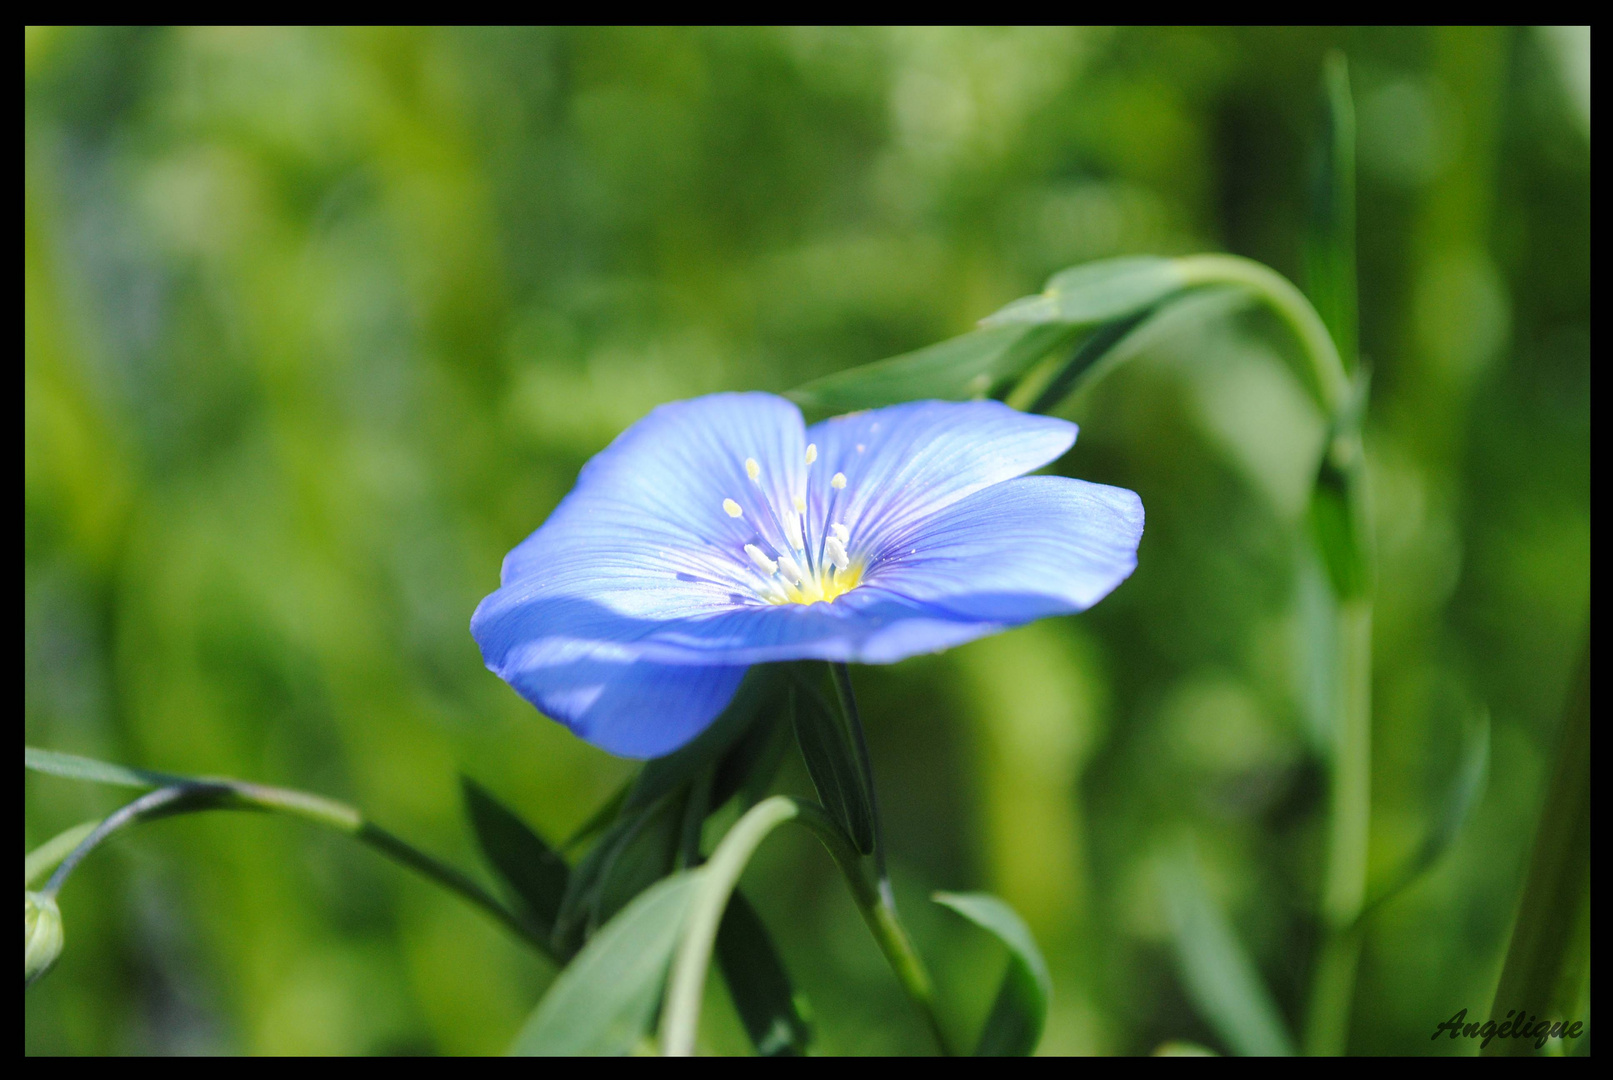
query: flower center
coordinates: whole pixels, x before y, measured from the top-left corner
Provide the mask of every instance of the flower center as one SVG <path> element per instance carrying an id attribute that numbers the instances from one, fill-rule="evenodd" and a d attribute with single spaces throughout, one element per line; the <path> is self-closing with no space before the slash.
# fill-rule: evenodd
<path id="1" fill-rule="evenodd" d="M 816 537 L 808 513 L 808 500 L 804 494 L 794 495 L 789 506 L 777 506 L 761 485 L 761 469 L 755 458 L 747 458 L 743 466 L 758 495 L 757 520 L 746 520 L 757 531 L 743 549 L 748 562 L 745 572 L 754 580 L 757 597 L 772 604 L 831 602 L 858 586 L 862 581 L 863 561 L 853 560 L 846 548 L 851 539 L 848 527 L 832 518 L 847 482 L 843 473 L 835 473 L 828 483 L 832 491 L 823 520 L 830 523 Z M 723 500 L 723 510 L 730 518 L 743 518 L 746 510 L 731 497 Z M 818 457 L 815 443 L 806 448 L 805 458 L 808 469 L 807 489 L 811 489 L 812 466 Z"/>

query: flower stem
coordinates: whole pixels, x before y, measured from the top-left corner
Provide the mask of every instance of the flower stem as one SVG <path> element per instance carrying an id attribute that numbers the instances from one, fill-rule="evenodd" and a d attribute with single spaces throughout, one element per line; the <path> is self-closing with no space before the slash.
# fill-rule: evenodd
<path id="1" fill-rule="evenodd" d="M 916 1003 L 944 1055 L 952 1052 L 936 1012 L 933 987 L 926 970 L 892 907 L 885 903 L 880 889 L 868 879 L 862 857 L 838 823 L 819 805 L 783 796 L 773 796 L 757 804 L 733 826 L 698 873 L 702 876 L 669 975 L 660 1028 L 662 1054 L 686 1057 L 694 1052 L 701 1002 L 711 956 L 724 911 L 747 863 L 766 836 L 783 823 L 794 820 L 813 831 L 843 873 L 859 911 L 908 996 Z"/>
<path id="2" fill-rule="evenodd" d="M 38 880 L 50 872 L 75 850 L 84 839 L 100 825 L 100 819 L 85 822 L 64 831 L 28 853 L 25 859 L 25 888 L 30 887 Z"/>
<path id="3" fill-rule="evenodd" d="M 888 871 L 882 821 L 873 775 L 871 759 L 848 667 L 843 663 L 831 662 L 830 667 L 837 696 L 848 726 L 870 808 L 874 841 L 875 894 L 867 906 L 859 899 L 859 907 L 892 967 L 912 998 L 922 1011 L 942 1052 L 950 1055 L 952 1050 L 935 1012 L 933 990 L 928 975 L 899 918 Z M 853 878 L 853 867 L 841 862 L 849 881 Z M 864 881 L 859 867 L 854 874 L 858 881 Z"/>
<path id="4" fill-rule="evenodd" d="M 221 788 L 198 785 L 172 785 L 151 791 L 115 811 L 93 828 L 60 862 L 40 892 L 41 897 L 53 900 L 66 880 L 84 857 L 110 835 L 136 822 L 182 812 L 186 809 L 212 809 L 222 792 Z"/>
<path id="5" fill-rule="evenodd" d="M 1363 522 L 1365 507 L 1362 488 L 1365 465 L 1359 451 L 1360 402 L 1340 352 L 1322 319 L 1301 291 L 1281 275 L 1259 263 L 1231 255 L 1199 255 L 1177 260 L 1186 286 L 1234 285 L 1252 290 L 1292 330 L 1307 364 L 1310 388 L 1329 423 L 1334 439 L 1327 452 L 1338 459 L 1351 528 L 1361 544 L 1352 555 L 1364 565 L 1351 568 L 1356 573 L 1341 580 L 1352 583 L 1338 595 L 1338 642 L 1328 850 L 1322 899 L 1323 939 L 1315 967 L 1304 1042 L 1307 1053 L 1331 1055 L 1345 1051 L 1361 938 L 1355 925 L 1364 901 L 1370 816 L 1372 603 L 1370 596 L 1370 536 Z"/>
<path id="6" fill-rule="evenodd" d="M 897 915 L 894 906 L 887 902 L 888 882 L 883 888 L 868 880 L 859 854 L 836 822 L 820 806 L 802 803 L 797 820 L 815 833 L 842 871 L 859 911 L 905 991 L 921 1012 L 941 1052 L 949 1056 L 955 1053 L 937 1014 L 933 987 L 926 969 Z"/>
<path id="7" fill-rule="evenodd" d="M 1207 254 L 1179 258 L 1176 262 L 1186 288 L 1219 285 L 1243 286 L 1256 293 L 1288 326 L 1296 336 L 1308 363 L 1311 389 L 1323 411 L 1330 418 L 1337 416 L 1350 403 L 1351 383 L 1340 354 L 1321 317 L 1299 289 L 1280 274 L 1255 261 L 1232 255 Z"/>
<path id="8" fill-rule="evenodd" d="M 309 793 L 226 779 L 200 779 L 158 787 L 109 815 L 76 845 L 58 866 L 40 894 L 53 898 L 80 861 L 106 838 L 130 824 L 176 814 L 212 810 L 252 810 L 279 813 L 307 820 L 349 835 L 483 910 L 527 943 L 553 959 L 554 955 L 545 939 L 469 877 L 366 819 L 356 808 Z"/>

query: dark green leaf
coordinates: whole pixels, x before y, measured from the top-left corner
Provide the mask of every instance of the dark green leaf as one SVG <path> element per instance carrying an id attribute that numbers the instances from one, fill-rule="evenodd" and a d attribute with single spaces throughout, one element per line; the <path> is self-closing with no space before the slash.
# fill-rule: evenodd
<path id="1" fill-rule="evenodd" d="M 728 708 L 698 737 L 675 753 L 647 762 L 623 804 L 622 815 L 628 817 L 649 806 L 690 781 L 705 768 L 718 760 L 749 728 L 767 708 L 776 706 L 783 678 L 776 665 L 758 665 L 749 671 Z"/>
<path id="2" fill-rule="evenodd" d="M 813 679 L 803 674 L 792 689 L 791 705 L 797 741 L 820 802 L 852 840 L 857 849 L 864 854 L 872 853 L 874 846 L 873 815 L 849 735 L 837 712 L 830 706 Z"/>
<path id="3" fill-rule="evenodd" d="M 760 916 L 738 890 L 730 896 L 716 939 L 715 954 L 728 986 L 733 1003 L 758 1053 L 763 1056 L 796 1056 L 804 1053 L 811 1038 L 810 1027 L 775 944 Z"/>
<path id="4" fill-rule="evenodd" d="M 517 1037 L 511 1053 L 524 1056 L 620 1056 L 644 1047 L 663 988 L 666 974 L 699 878 L 699 871 L 677 873 L 647 889 L 599 931 L 560 974 Z"/>
<path id="5" fill-rule="evenodd" d="M 1369 586 L 1368 559 L 1358 491 L 1358 469 L 1340 469 L 1334 462 L 1332 452 L 1324 453 L 1312 495 L 1309 513 L 1312 534 L 1335 595 L 1343 601 L 1365 595 Z"/>
<path id="6" fill-rule="evenodd" d="M 1125 257 L 1099 261 L 1064 270 L 1052 277 L 1042 293 L 1017 300 L 980 322 L 985 327 L 1056 323 L 1074 327 L 1091 326 L 1132 315 L 1183 288 L 1186 283 L 1174 260 L 1155 257 Z"/>
<path id="7" fill-rule="evenodd" d="M 586 840 L 599 834 L 618 819 L 634 786 L 639 781 L 636 773 L 623 784 L 581 825 L 576 828 L 563 844 L 563 849 L 567 851 L 574 850 Z"/>
<path id="8" fill-rule="evenodd" d="M 25 768 L 31 770 L 61 777 L 120 786 L 147 788 L 196 783 L 201 779 L 132 768 L 88 758 L 25 746 Z"/>
<path id="9" fill-rule="evenodd" d="M 1353 372 L 1357 353 L 1357 301 L 1355 185 L 1355 122 L 1346 61 L 1342 53 L 1334 52 L 1327 57 L 1322 89 L 1323 135 L 1318 145 L 1312 172 L 1312 188 L 1305 242 L 1307 294 L 1324 322 L 1340 354 L 1346 372 Z"/>
<path id="10" fill-rule="evenodd" d="M 1027 411 L 1034 413 L 1049 413 L 1073 392 L 1078 382 L 1136 328 L 1153 314 L 1155 307 L 1151 306 L 1107 323 L 1094 330 L 1075 350 L 1070 358 L 1041 391 Z"/>
<path id="11" fill-rule="evenodd" d="M 597 900 L 588 920 L 591 929 L 605 922 L 643 890 L 676 869 L 689 793 L 687 789 L 663 800 L 648 812 L 637 829 L 633 830 L 603 867 L 599 881 Z"/>
<path id="12" fill-rule="evenodd" d="M 789 733 L 787 729 L 785 701 L 780 698 L 777 709 L 770 709 L 719 760 L 714 776 L 710 804 L 713 809 L 721 806 L 737 793 L 743 793 L 743 801 L 747 806 L 757 800 L 771 782 L 788 747 Z"/>
<path id="13" fill-rule="evenodd" d="M 569 877 L 569 868 L 566 862 L 517 816 L 474 781 L 462 776 L 461 783 L 472 825 L 485 858 L 519 900 L 524 913 L 545 936 L 552 933 Z"/>
<path id="14" fill-rule="evenodd" d="M 571 872 L 555 921 L 552 938 L 556 948 L 566 956 L 580 947 L 586 936 L 629 902 L 635 895 L 674 869 L 680 837 L 685 792 L 676 792 L 652 805 L 626 813 L 601 838 Z"/>
<path id="15" fill-rule="evenodd" d="M 965 400 L 988 397 L 1019 377 L 1035 363 L 1073 338 L 1074 330 L 1062 325 L 1031 327 L 1017 325 L 977 330 L 912 352 L 823 377 L 791 391 L 788 396 L 813 415 L 828 415 L 922 399 Z"/>
<path id="16" fill-rule="evenodd" d="M 1170 923 L 1185 989 L 1202 1016 L 1236 1054 L 1254 1056 L 1284 1056 L 1293 1054 L 1293 1045 L 1274 1000 L 1229 923 L 1205 887 L 1193 852 L 1185 847 L 1162 859 L 1158 867 L 1158 878 Z"/>
<path id="17" fill-rule="evenodd" d="M 935 893 L 933 899 L 996 936 L 1009 950 L 1009 965 L 976 1047 L 975 1056 L 1027 1056 L 1034 1051 L 1042 1033 L 1051 997 L 1051 980 L 1045 963 L 1029 929 L 1013 909 L 997 897 L 983 893 Z"/>

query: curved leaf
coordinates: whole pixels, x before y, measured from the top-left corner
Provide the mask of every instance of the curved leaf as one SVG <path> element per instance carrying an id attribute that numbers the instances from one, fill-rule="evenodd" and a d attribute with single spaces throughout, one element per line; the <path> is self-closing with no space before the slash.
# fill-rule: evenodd
<path id="1" fill-rule="evenodd" d="M 938 892 L 931 899 L 958 913 L 994 935 L 1008 947 L 1010 954 L 1009 966 L 975 1049 L 975 1056 L 1026 1056 L 1033 1052 L 1041 1036 L 1051 997 L 1051 980 L 1045 963 L 1029 929 L 1013 909 L 997 897 L 983 893 L 962 894 Z"/>
<path id="2" fill-rule="evenodd" d="M 1061 323 L 1070 326 L 1091 326 L 1132 315 L 1188 285 L 1175 260 L 1158 257 L 1121 257 L 1094 262 L 1064 270 L 1053 276 L 1042 293 L 1019 299 L 980 321 L 983 327 L 1001 327 L 1029 324 Z"/>
<path id="3" fill-rule="evenodd" d="M 1074 334 L 1070 327 L 1010 325 L 976 330 L 911 352 L 826 376 L 789 392 L 787 396 L 813 415 L 828 415 L 923 399 L 966 400 L 991 396 L 1026 372 L 1033 364 L 1070 340 Z"/>
<path id="4" fill-rule="evenodd" d="M 687 871 L 671 875 L 643 892 L 604 926 L 560 974 L 515 1040 L 511 1054 L 523 1056 L 616 1056 L 634 1052 L 647 1036 L 659 1002 L 666 973 L 701 872 Z"/>

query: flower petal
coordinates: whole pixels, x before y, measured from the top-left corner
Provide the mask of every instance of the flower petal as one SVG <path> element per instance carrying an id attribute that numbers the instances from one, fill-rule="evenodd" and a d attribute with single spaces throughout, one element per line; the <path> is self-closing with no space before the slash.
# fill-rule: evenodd
<path id="1" fill-rule="evenodd" d="M 821 460 L 815 466 L 811 492 L 815 521 L 844 522 L 852 528 L 851 552 L 868 555 L 921 521 L 974 492 L 1041 467 L 1065 453 L 1076 439 L 1077 426 L 1064 420 L 1022 413 L 994 401 L 958 402 L 927 401 L 910 403 L 830 419 L 812 426 L 806 439 L 818 445 Z M 842 489 L 825 482 L 839 472 L 846 478 Z"/>
<path id="2" fill-rule="evenodd" d="M 1133 491 L 1064 477 L 1038 476 L 1015 479 L 983 490 L 911 529 L 886 561 L 869 569 L 868 582 L 960 618 L 989 620 L 1012 625 L 1047 616 L 1086 610 L 1132 573 L 1145 519 L 1140 499 Z"/>
<path id="3" fill-rule="evenodd" d="M 636 660 L 609 646 L 550 637 L 524 643 L 506 654 L 502 666 L 488 666 L 542 712 L 570 728 L 579 738 L 618 756 L 640 759 L 656 757 L 680 748 L 704 730 L 730 704 L 747 668 L 728 665 L 664 665 Z"/>
<path id="4" fill-rule="evenodd" d="M 804 489 L 804 425 L 796 406 L 772 394 L 717 394 L 661 406 L 628 429 L 581 470 L 577 485 L 544 524 L 506 556 L 501 581 L 506 588 L 521 588 L 528 598 L 575 595 L 633 617 L 665 619 L 731 607 L 735 592 L 750 596 L 752 581 L 742 549 L 759 533 L 771 543 L 783 543 L 780 528 L 768 504 L 788 507 L 793 493 Z M 731 499 L 743 512 L 734 518 L 723 507 Z M 757 480 L 747 475 L 747 459 L 757 464 Z"/>

